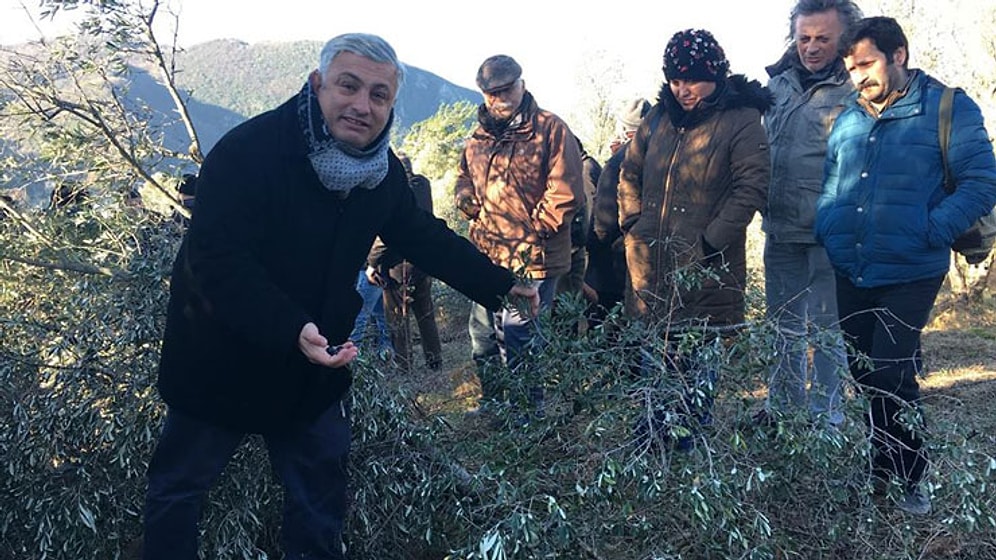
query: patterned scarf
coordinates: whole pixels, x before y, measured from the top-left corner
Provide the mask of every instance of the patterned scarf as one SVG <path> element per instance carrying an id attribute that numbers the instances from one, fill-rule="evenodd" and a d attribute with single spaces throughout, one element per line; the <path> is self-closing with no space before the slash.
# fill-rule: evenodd
<path id="1" fill-rule="evenodd" d="M 340 142 L 333 137 L 328 129 L 316 96 L 310 84 L 306 81 L 298 96 L 298 115 L 308 148 L 308 157 L 314 170 L 322 183 L 328 190 L 346 195 L 354 188 L 372 189 L 382 182 L 388 173 L 389 132 L 393 121 L 393 110 L 386 126 L 379 136 L 368 148 L 361 150 Z"/>

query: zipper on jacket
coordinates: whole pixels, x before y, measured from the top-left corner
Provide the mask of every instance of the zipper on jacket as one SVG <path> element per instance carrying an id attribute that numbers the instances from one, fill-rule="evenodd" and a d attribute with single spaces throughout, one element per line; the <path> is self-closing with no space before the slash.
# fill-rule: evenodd
<path id="1" fill-rule="evenodd" d="M 671 180 L 679 149 L 683 141 L 684 134 L 687 130 L 683 127 L 675 128 L 677 135 L 677 140 L 672 151 L 665 176 L 664 189 L 664 194 L 662 198 L 662 202 L 657 239 L 658 244 L 657 251 L 657 264 L 655 272 L 655 292 L 659 292 L 661 279 L 664 253 L 664 242 L 665 220 L 667 216 L 672 194 L 671 189 Z M 657 294 L 660 296 L 665 296 L 665 294 Z"/>
<path id="2" fill-rule="evenodd" d="M 543 243 L 539 231 L 532 222 L 534 206 L 530 209 L 528 197 L 521 189 L 517 181 L 509 180 L 512 173 L 512 162 L 515 155 L 516 141 L 504 134 L 491 148 L 486 169 L 484 191 L 479 199 L 483 208 L 487 193 L 487 182 L 490 178 L 491 169 L 497 156 L 507 152 L 507 163 L 502 180 L 506 189 L 510 187 L 520 202 L 526 216 L 525 224 L 527 232 L 536 237 L 538 243 Z M 510 145 L 506 150 L 504 144 Z"/>

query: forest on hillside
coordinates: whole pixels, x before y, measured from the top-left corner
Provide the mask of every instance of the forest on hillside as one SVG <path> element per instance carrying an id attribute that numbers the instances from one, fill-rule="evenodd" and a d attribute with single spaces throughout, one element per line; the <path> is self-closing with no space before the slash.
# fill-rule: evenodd
<path id="1" fill-rule="evenodd" d="M 234 40 L 215 40 L 196 45 L 179 52 L 176 59 L 176 84 L 199 101 L 216 105 L 235 111 L 247 118 L 279 105 L 298 92 L 314 66 L 323 43 L 316 41 L 277 42 L 252 44 Z M 461 101 L 480 102 L 479 92 L 457 86 L 424 69 L 409 66 L 407 78 L 396 107 L 397 130 L 403 131 L 435 114 L 440 106 Z"/>

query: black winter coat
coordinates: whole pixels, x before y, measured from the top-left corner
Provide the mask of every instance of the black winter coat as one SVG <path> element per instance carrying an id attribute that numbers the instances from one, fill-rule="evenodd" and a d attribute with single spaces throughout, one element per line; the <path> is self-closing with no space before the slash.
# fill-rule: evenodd
<path id="1" fill-rule="evenodd" d="M 449 230 L 444 222 L 417 208 L 400 162 L 391 153 L 387 178 L 374 189 L 355 189 L 344 199 L 323 187 L 310 164 L 296 112 L 295 98 L 274 110 L 261 114 L 227 133 L 207 157 L 200 172 L 195 213 L 174 265 L 158 383 L 161 396 L 169 406 L 201 420 L 246 432 L 274 432 L 309 423 L 342 397 L 352 381 L 347 367 L 335 370 L 309 363 L 298 348 L 298 336 L 306 322 L 314 322 L 332 345 L 346 341 L 362 301 L 355 289 L 356 275 L 378 235 L 422 269 L 494 310 L 515 281 L 511 273 L 494 265 L 467 241 Z"/>
<path id="2" fill-rule="evenodd" d="M 589 261 L 586 282 L 599 292 L 610 294 L 610 297 L 621 298 L 625 288 L 626 268 L 625 254 L 619 222 L 618 189 L 620 169 L 629 140 L 626 141 L 607 161 L 598 179 L 593 204 L 591 235 L 587 241 L 587 245 Z"/>

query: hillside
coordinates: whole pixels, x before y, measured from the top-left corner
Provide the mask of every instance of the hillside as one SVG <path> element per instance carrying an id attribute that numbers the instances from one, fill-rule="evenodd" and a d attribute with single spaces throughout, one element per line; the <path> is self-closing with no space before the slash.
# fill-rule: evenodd
<path id="1" fill-rule="evenodd" d="M 177 82 L 180 87 L 191 92 L 194 99 L 205 104 L 216 105 L 248 117 L 280 104 L 300 89 L 309 72 L 315 68 L 322 43 L 317 41 L 306 41 L 250 44 L 235 40 L 215 40 L 190 47 L 179 55 Z M 426 70 L 409 66 L 407 80 L 400 92 L 396 110 L 396 126 L 400 131 L 435 114 L 439 106 L 461 100 L 468 100 L 475 104 L 481 101 L 479 93 L 453 84 Z"/>
<path id="2" fill-rule="evenodd" d="M 251 44 L 234 40 L 217 40 L 194 46 L 178 54 L 176 79 L 198 134 L 203 154 L 207 153 L 226 132 L 249 117 L 279 105 L 299 90 L 308 74 L 316 65 L 322 43 L 315 41 Z M 149 155 L 149 165 L 159 171 L 172 168 L 170 153 L 186 153 L 191 142 L 157 70 L 136 59 L 132 60 L 124 72 L 111 72 L 107 82 L 97 79 L 66 83 L 55 88 L 60 97 L 72 103 L 80 103 L 79 85 L 97 100 L 121 93 L 120 105 L 136 120 L 120 130 L 138 131 L 166 147 L 164 160 Z M 402 134 L 414 124 L 435 115 L 441 105 L 464 100 L 477 104 L 482 100 L 479 93 L 453 84 L 428 71 L 409 66 L 406 83 L 399 92 L 393 131 Z M 19 191 L 15 196 L 33 206 L 44 204 L 52 186 L 36 179 L 47 175 L 37 169 L 28 174 L 20 164 L 4 165 L 0 178 L 3 188 Z M 23 127 L 20 118 L 0 118 L 0 159 L 17 155 L 27 161 L 38 161 L 31 156 L 39 149 L 36 129 Z M 11 73 L 11 61 L 22 57 L 23 66 L 39 68 L 45 58 L 39 44 L 30 43 L 0 48 L 0 68 Z M 0 91 L 0 109 L 15 98 L 11 91 Z"/>

